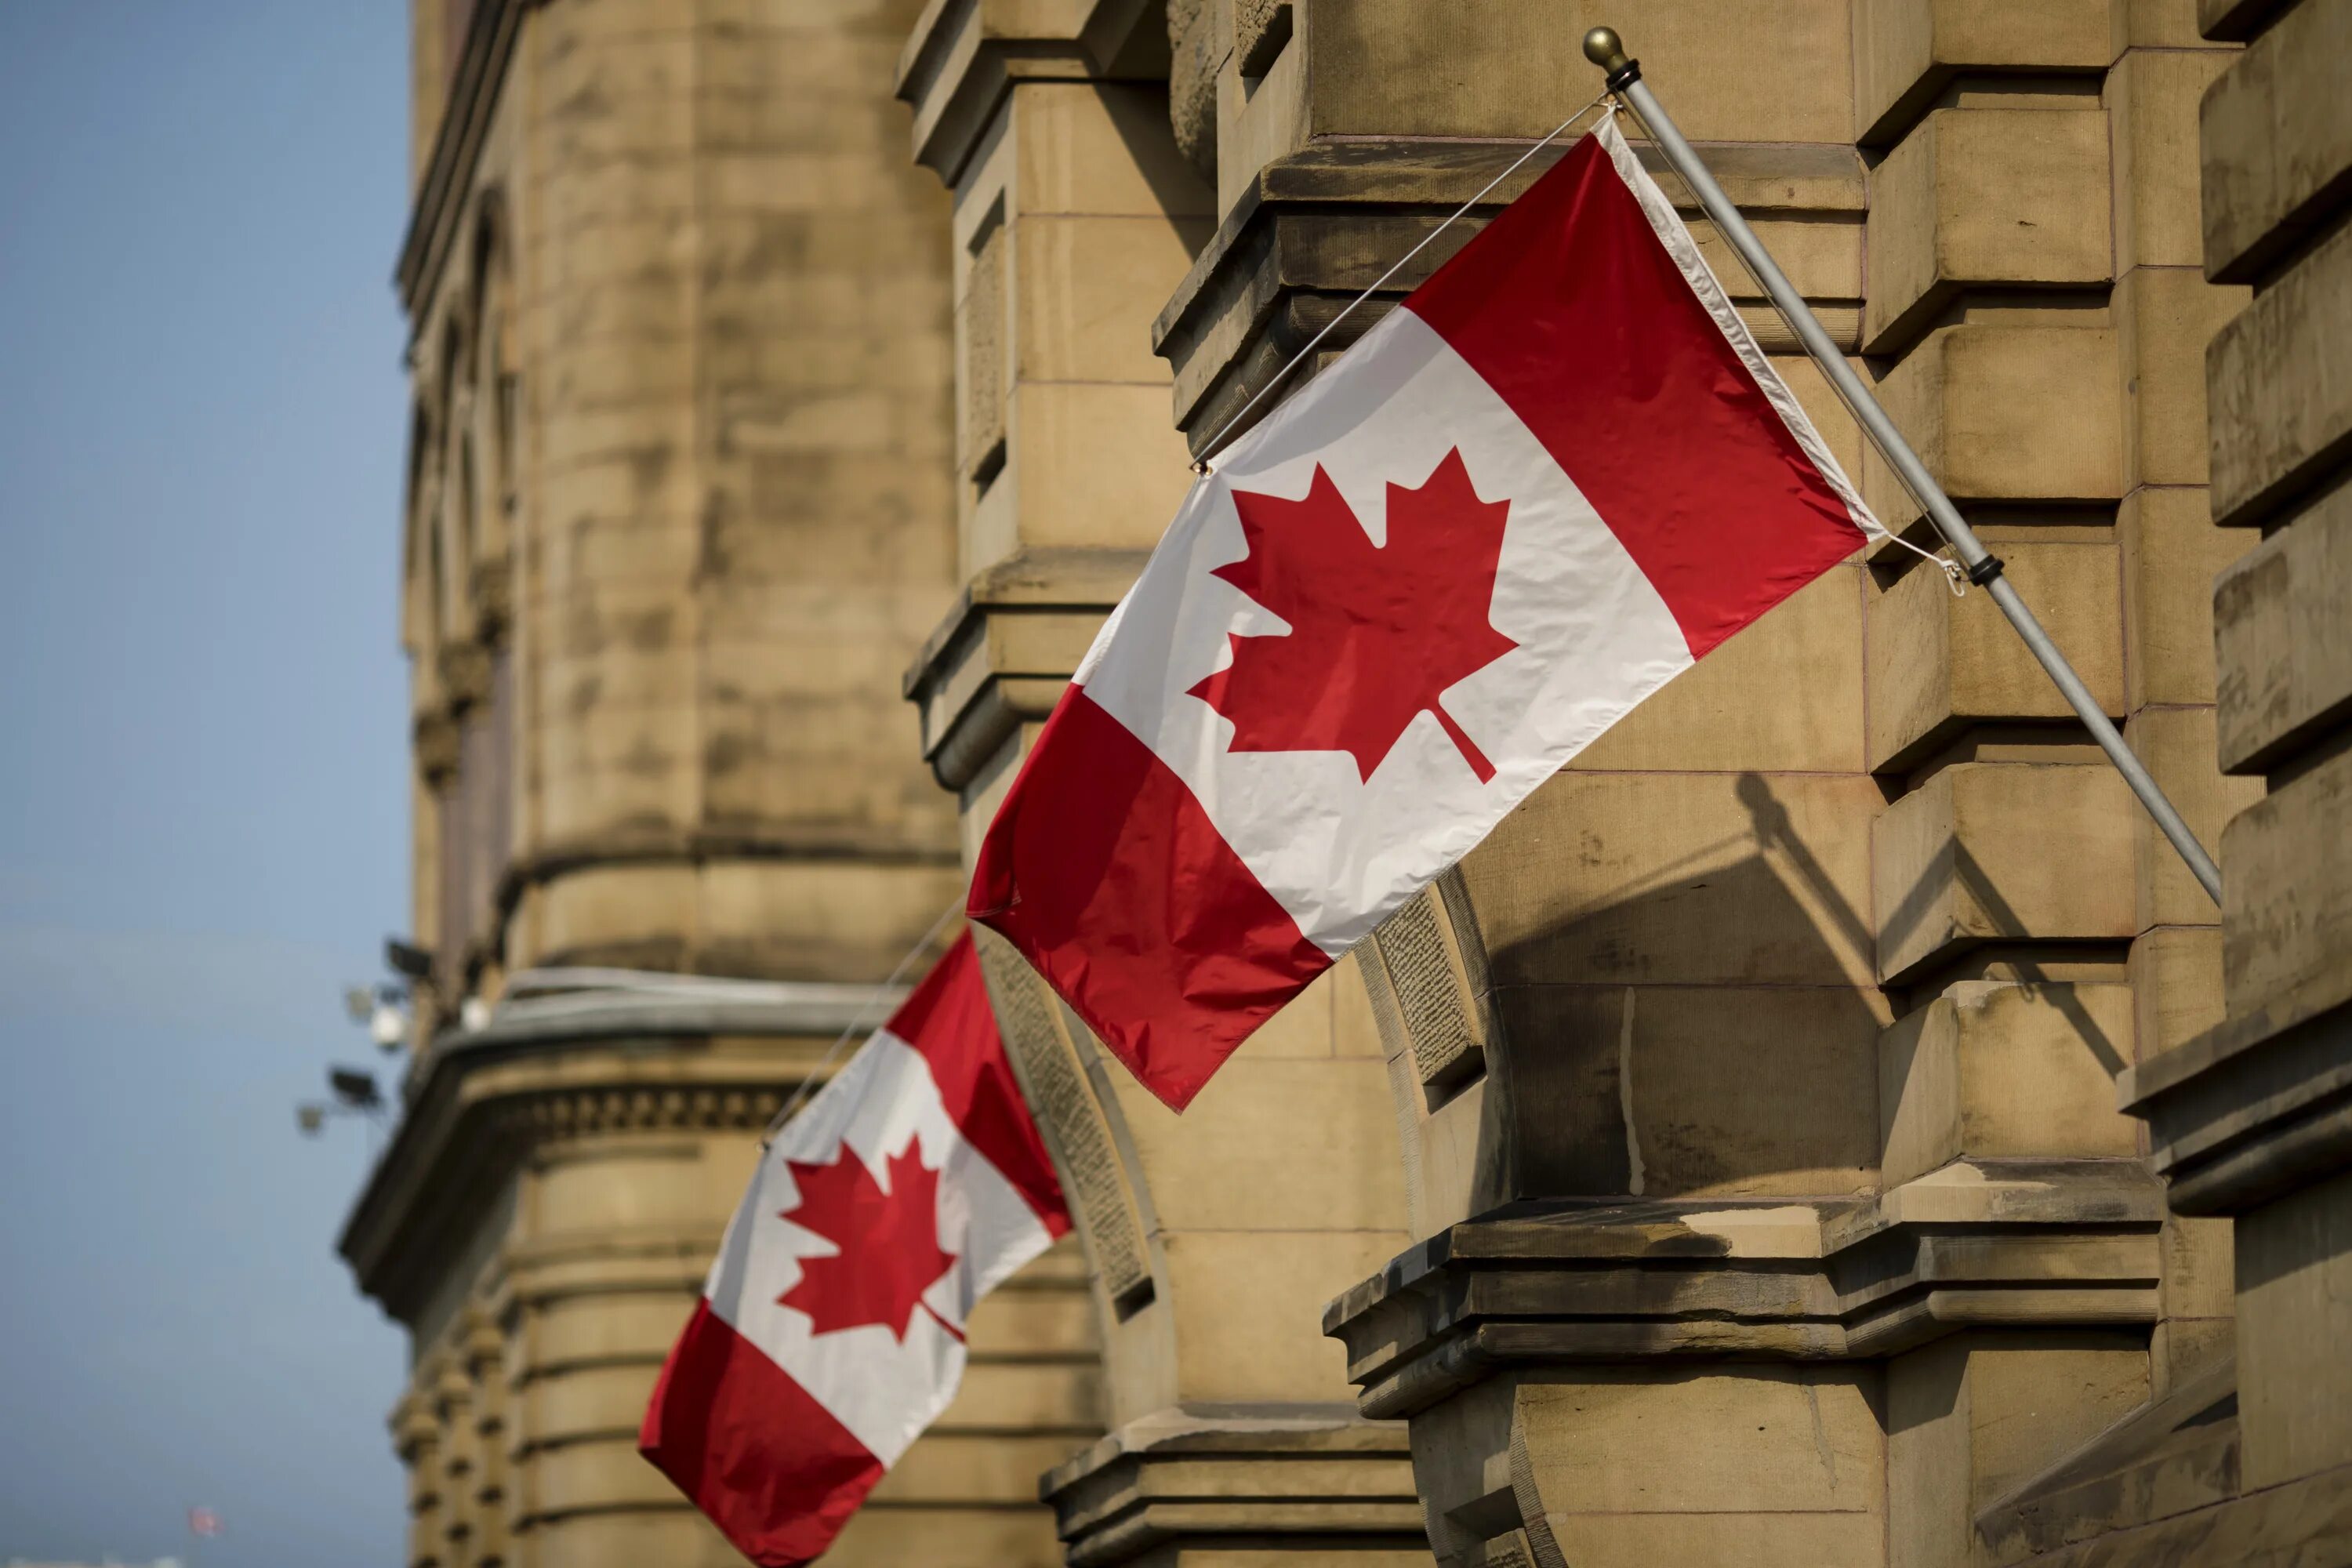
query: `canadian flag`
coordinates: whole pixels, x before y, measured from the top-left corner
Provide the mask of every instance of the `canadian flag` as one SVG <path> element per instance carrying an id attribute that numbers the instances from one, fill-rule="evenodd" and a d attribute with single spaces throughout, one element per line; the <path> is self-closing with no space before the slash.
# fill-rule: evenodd
<path id="1" fill-rule="evenodd" d="M 1608 120 L 1332 365 L 1230 448 L 1191 494 L 1134 586 L 1094 643 L 992 823 L 980 854 L 968 912 L 1008 937 L 1149 1088 L 1181 1110 L 1238 1044 L 1616 721 L 1724 640 L 1857 548 L 1878 526 L 1698 254 L 1694 239 Z"/>
<path id="2" fill-rule="evenodd" d="M 1070 1228 L 1062 1192 L 1006 1059 L 968 932 L 958 940 L 904 1005 L 772 1142 L 728 1229 L 701 1298 L 661 1373 L 640 1431 L 640 1449 L 755 1563 L 804 1564 L 824 1551 L 883 1473 L 953 1398 L 965 1361 L 965 1325 L 975 1302 Z"/>

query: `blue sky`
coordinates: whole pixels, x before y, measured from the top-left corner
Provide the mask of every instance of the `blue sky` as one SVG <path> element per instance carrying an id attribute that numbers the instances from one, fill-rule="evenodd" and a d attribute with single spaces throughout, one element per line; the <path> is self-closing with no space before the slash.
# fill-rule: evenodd
<path id="1" fill-rule="evenodd" d="M 293 1106 L 318 1094 L 326 1065 L 373 1055 L 340 1010 L 339 984 L 376 975 L 382 935 L 405 926 L 404 677 L 394 642 L 402 330 L 388 279 L 404 215 L 405 8 L 394 0 L 5 0 L 0 15 L 0 1557 L 186 1556 L 185 1509 L 215 1506 L 230 1531 L 198 1554 L 203 1568 L 392 1564 L 401 1558 L 401 1484 L 382 1419 L 402 1380 L 401 1336 L 354 1289 L 331 1243 L 369 1155 L 365 1128 L 343 1121 L 315 1143 L 296 1135 Z"/>

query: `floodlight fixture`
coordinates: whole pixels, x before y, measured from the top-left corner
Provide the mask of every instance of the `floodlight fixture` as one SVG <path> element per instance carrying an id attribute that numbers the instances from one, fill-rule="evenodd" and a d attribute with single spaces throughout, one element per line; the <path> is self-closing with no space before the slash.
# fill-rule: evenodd
<path id="1" fill-rule="evenodd" d="M 383 1100 L 373 1073 L 363 1069 L 333 1067 L 329 1073 L 329 1083 L 335 1099 L 344 1106 L 359 1110 L 373 1110 L 381 1107 Z"/>
<path id="2" fill-rule="evenodd" d="M 371 1037 L 379 1048 L 388 1053 L 398 1051 L 407 1037 L 410 1026 L 409 1016 L 392 1001 L 380 997 L 373 1002 L 367 1020 Z"/>

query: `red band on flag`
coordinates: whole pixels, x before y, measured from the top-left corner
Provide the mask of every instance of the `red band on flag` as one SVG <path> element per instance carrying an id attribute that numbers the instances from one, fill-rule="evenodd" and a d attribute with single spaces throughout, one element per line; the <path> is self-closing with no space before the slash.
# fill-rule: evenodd
<path id="1" fill-rule="evenodd" d="M 883 1473 L 884 1467 L 806 1390 L 716 1315 L 700 1300 L 661 1373 L 640 1431 L 639 1450 L 696 1504 L 742 1552 L 764 1568 L 797 1568 L 822 1554 Z"/>
<path id="2" fill-rule="evenodd" d="M 1671 609 L 1696 658 L 1864 542 L 1846 507 L 1790 431 L 1665 247 L 1596 135 L 1585 139 L 1404 302 L 1492 385 L 1586 497 Z"/>
<path id="3" fill-rule="evenodd" d="M 1066 692 L 990 829 L 979 858 L 968 912 L 1011 940 L 1154 1095 L 1181 1110 L 1244 1038 L 1331 963 L 1227 845 L 1185 784 L 1135 735 L 1075 685 Z"/>

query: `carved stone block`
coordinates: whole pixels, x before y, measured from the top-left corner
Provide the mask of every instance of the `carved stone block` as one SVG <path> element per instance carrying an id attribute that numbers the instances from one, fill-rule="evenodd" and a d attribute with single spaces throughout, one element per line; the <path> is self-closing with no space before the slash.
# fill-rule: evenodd
<path id="1" fill-rule="evenodd" d="M 1862 329 L 1864 350 L 1881 354 L 1899 346 L 1967 289 L 1992 287 L 2083 287 L 2105 283 L 2113 274 L 2107 119 L 2100 113 L 2071 107 L 2053 109 L 1937 110 L 1907 135 L 1874 172 L 1868 241 L 1872 274 Z"/>
<path id="2" fill-rule="evenodd" d="M 1967 324 L 1933 331 L 1885 375 L 1878 395 L 1919 456 L 1954 500 L 1965 502 L 2111 501 L 2124 493 L 2122 381 L 2116 374 L 2116 335 L 2112 328 Z M 1888 527 L 1900 530 L 1922 513 L 1874 449 L 1865 455 L 1863 478 L 1865 497 Z"/>
<path id="3" fill-rule="evenodd" d="M 1969 763 L 1947 767 L 1885 811 L 1873 832 L 1879 975 L 1893 983 L 1984 942 L 2008 938 L 2125 940 L 2137 930 L 2133 813 L 2139 811 L 2119 774 L 2104 762 L 2055 763 Z"/>
<path id="4" fill-rule="evenodd" d="M 2221 767 L 2232 773 L 2260 772 L 2319 740 L 2352 710 L 2352 489 L 2339 487 L 2223 571 L 2213 591 L 2215 649 L 2219 667 L 2217 722 Z"/>
<path id="5" fill-rule="evenodd" d="M 1895 771 L 1933 752 L 1970 725 L 2009 719 L 2069 719 L 2074 710 L 1987 594 L 1972 590 L 1956 598 L 1941 572 L 1916 565 L 1883 591 L 1873 584 L 1869 611 L 1870 766 L 1879 772 Z M 2009 577 L 2107 713 L 2124 713 L 2123 627 L 2118 611 L 2118 556 L 2112 540 L 2071 542 L 2001 542 L 1992 547 L 2006 563 Z"/>
<path id="6" fill-rule="evenodd" d="M 2341 459 L 2352 434 L 2352 381 L 2339 371 L 2352 357 L 2352 229 L 2340 228 L 2292 267 L 2214 337 L 2207 356 L 2213 513 L 2218 523 L 2251 526 L 2265 522 Z"/>
<path id="7" fill-rule="evenodd" d="M 2328 217 L 2352 169 L 2352 103 L 2343 90 L 2341 64 L 2352 52 L 2352 14 L 2340 5 L 2321 3 L 2287 7 L 2278 25 L 2252 43 L 2205 97 L 2202 112 L 2204 265 L 2216 281 L 2252 281 L 2278 257 Z M 2216 33 L 2211 18 L 2208 30 L 2217 37 L 2245 37 L 2242 27 Z M 2240 4 L 2239 14 L 2275 5 Z M 2216 0 L 2205 0 L 2209 13 L 2220 9 Z"/>
<path id="8" fill-rule="evenodd" d="M 1887 145 L 1901 138 L 1938 95 L 1962 75 L 2066 71 L 2094 75 L 2106 68 L 2113 55 L 2111 8 L 2098 0 L 1883 0 L 1853 7 L 1856 84 L 1853 139 L 1865 145 Z"/>

